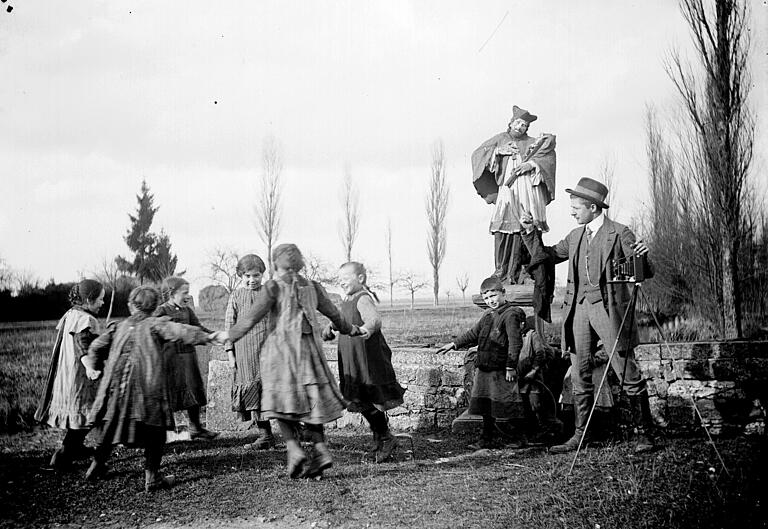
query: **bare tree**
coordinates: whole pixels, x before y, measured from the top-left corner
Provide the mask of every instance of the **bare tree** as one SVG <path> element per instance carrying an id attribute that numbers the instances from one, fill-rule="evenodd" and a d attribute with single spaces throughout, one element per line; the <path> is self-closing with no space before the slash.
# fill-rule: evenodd
<path id="1" fill-rule="evenodd" d="M 340 199 L 342 207 L 342 218 L 339 228 L 339 234 L 345 253 L 346 262 L 352 261 L 352 249 L 358 234 L 359 224 L 359 193 L 353 181 L 350 169 L 346 166 L 345 175 L 342 184 Z"/>
<path id="2" fill-rule="evenodd" d="M 610 207 L 610 214 L 611 218 L 616 219 L 619 211 L 617 197 L 615 190 L 615 168 L 616 162 L 615 157 L 611 154 L 605 154 L 601 161 L 598 173 L 598 179 L 602 181 L 608 189 L 607 202 Z"/>
<path id="3" fill-rule="evenodd" d="M 429 282 L 417 274 L 411 271 L 405 271 L 398 274 L 398 283 L 402 285 L 405 289 L 409 291 L 411 296 L 411 302 L 410 309 L 414 310 L 415 292 L 429 285 Z"/>
<path id="4" fill-rule="evenodd" d="M 752 82 L 749 68 L 750 36 L 748 3 L 737 0 L 715 0 L 713 9 L 707 7 L 704 0 L 679 0 L 682 14 L 690 27 L 701 69 L 701 75 L 697 75 L 677 52 L 673 53 L 666 69 L 681 97 L 693 135 L 694 156 L 700 173 L 694 181 L 695 190 L 702 205 L 710 212 L 714 231 L 719 243 L 723 329 L 725 338 L 737 338 L 742 336 L 741 316 L 741 299 L 738 263 L 739 248 L 746 243 L 744 209 L 749 188 L 747 182 L 753 155 L 755 119 L 747 101 Z"/>
<path id="5" fill-rule="evenodd" d="M 119 279 L 122 275 L 115 260 L 104 257 L 101 264 L 100 269 L 94 272 L 96 279 L 111 291 L 106 323 L 110 322 L 114 304 L 115 297 Z"/>
<path id="6" fill-rule="evenodd" d="M 324 285 L 335 285 L 337 282 L 337 275 L 335 270 L 327 263 L 315 255 L 310 253 L 306 258 L 305 267 L 305 272 L 308 279 L 316 281 Z"/>
<path id="7" fill-rule="evenodd" d="M 447 236 L 446 223 L 446 216 L 449 199 L 449 188 L 445 173 L 445 156 L 442 142 L 438 140 L 433 147 L 432 154 L 431 175 L 425 203 L 428 223 L 427 242 L 428 255 L 432 268 L 434 305 L 438 306 L 439 280 L 439 270 L 446 253 Z"/>
<path id="8" fill-rule="evenodd" d="M 36 290 L 40 288 L 40 279 L 36 276 L 34 272 L 28 269 L 23 269 L 21 270 L 16 270 L 13 274 L 13 282 L 16 295 L 27 295 L 32 293 Z"/>
<path id="9" fill-rule="evenodd" d="M 257 230 L 260 238 L 267 247 L 268 273 L 271 279 L 273 274 L 272 257 L 272 250 L 280 231 L 281 225 L 281 213 L 282 175 L 284 167 L 282 149 L 277 139 L 272 136 L 268 136 L 264 139 L 262 147 L 262 171 L 255 209 Z"/>
<path id="10" fill-rule="evenodd" d="M 388 217 L 385 235 L 385 240 L 388 263 L 389 280 L 388 282 L 390 298 L 390 306 L 393 307 L 393 295 L 394 287 L 397 281 L 393 273 L 392 234 L 391 221 Z"/>
<path id="11" fill-rule="evenodd" d="M 0 291 L 11 290 L 13 286 L 13 272 L 11 268 L 6 263 L 5 259 L 0 258 Z"/>
<path id="12" fill-rule="evenodd" d="M 207 265 L 209 279 L 220 285 L 224 286 L 228 293 L 232 293 L 237 288 L 241 282 L 241 278 L 237 275 L 237 264 L 240 256 L 233 250 L 216 247 L 209 253 Z"/>
<path id="13" fill-rule="evenodd" d="M 461 275 L 456 277 L 456 282 L 458 287 L 462 293 L 462 302 L 466 302 L 465 296 L 465 292 L 469 285 L 469 276 L 467 272 L 463 272 Z"/>

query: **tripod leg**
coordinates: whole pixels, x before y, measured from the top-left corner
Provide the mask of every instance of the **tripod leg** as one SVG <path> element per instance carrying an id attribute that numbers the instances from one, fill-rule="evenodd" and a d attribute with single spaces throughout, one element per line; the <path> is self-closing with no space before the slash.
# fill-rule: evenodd
<path id="1" fill-rule="evenodd" d="M 696 404 L 696 402 L 692 394 L 688 394 L 688 397 L 693 408 L 707 437 L 717 456 L 725 472 L 730 476 L 730 473 L 708 429 L 704 423 L 704 420 Z M 656 316 L 655 312 L 651 311 L 656 328 L 671 358 L 672 356 L 668 341 Z M 641 292 L 646 302 L 650 305 L 649 301 L 644 292 Z"/>

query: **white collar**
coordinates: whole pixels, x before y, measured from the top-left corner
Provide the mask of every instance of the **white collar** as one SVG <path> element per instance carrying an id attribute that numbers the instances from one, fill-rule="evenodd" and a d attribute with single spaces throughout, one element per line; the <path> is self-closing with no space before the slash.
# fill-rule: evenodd
<path id="1" fill-rule="evenodd" d="M 585 225 L 585 229 L 588 227 L 592 235 L 596 234 L 602 226 L 604 222 L 605 217 L 603 212 L 601 210 L 600 214 Z"/>

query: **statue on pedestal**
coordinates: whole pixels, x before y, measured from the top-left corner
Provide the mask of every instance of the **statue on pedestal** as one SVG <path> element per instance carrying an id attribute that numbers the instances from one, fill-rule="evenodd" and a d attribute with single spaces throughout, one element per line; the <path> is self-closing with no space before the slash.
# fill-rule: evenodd
<path id="1" fill-rule="evenodd" d="M 533 216 L 535 227 L 544 232 L 549 230 L 546 218 L 546 205 L 554 199 L 556 170 L 555 135 L 546 133 L 533 138 L 527 134 L 530 125 L 538 117 L 514 105 L 513 114 L 506 131 L 491 137 L 472 153 L 473 183 L 479 195 L 489 204 L 494 204 L 494 209 L 490 224 L 490 231 L 494 237 L 495 263 L 495 275 L 506 284 L 516 284 L 523 281 L 520 273 L 524 263 L 525 251 L 520 235 L 521 228 L 519 221 L 522 213 L 527 212 Z"/>

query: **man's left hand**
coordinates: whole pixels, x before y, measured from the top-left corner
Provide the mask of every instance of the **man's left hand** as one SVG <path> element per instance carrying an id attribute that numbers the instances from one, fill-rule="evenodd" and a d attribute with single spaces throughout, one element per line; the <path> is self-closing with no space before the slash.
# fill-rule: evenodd
<path id="1" fill-rule="evenodd" d="M 645 242 L 641 239 L 637 239 L 635 243 L 631 247 L 634 251 L 635 255 L 640 256 L 648 253 L 649 249 Z"/>

